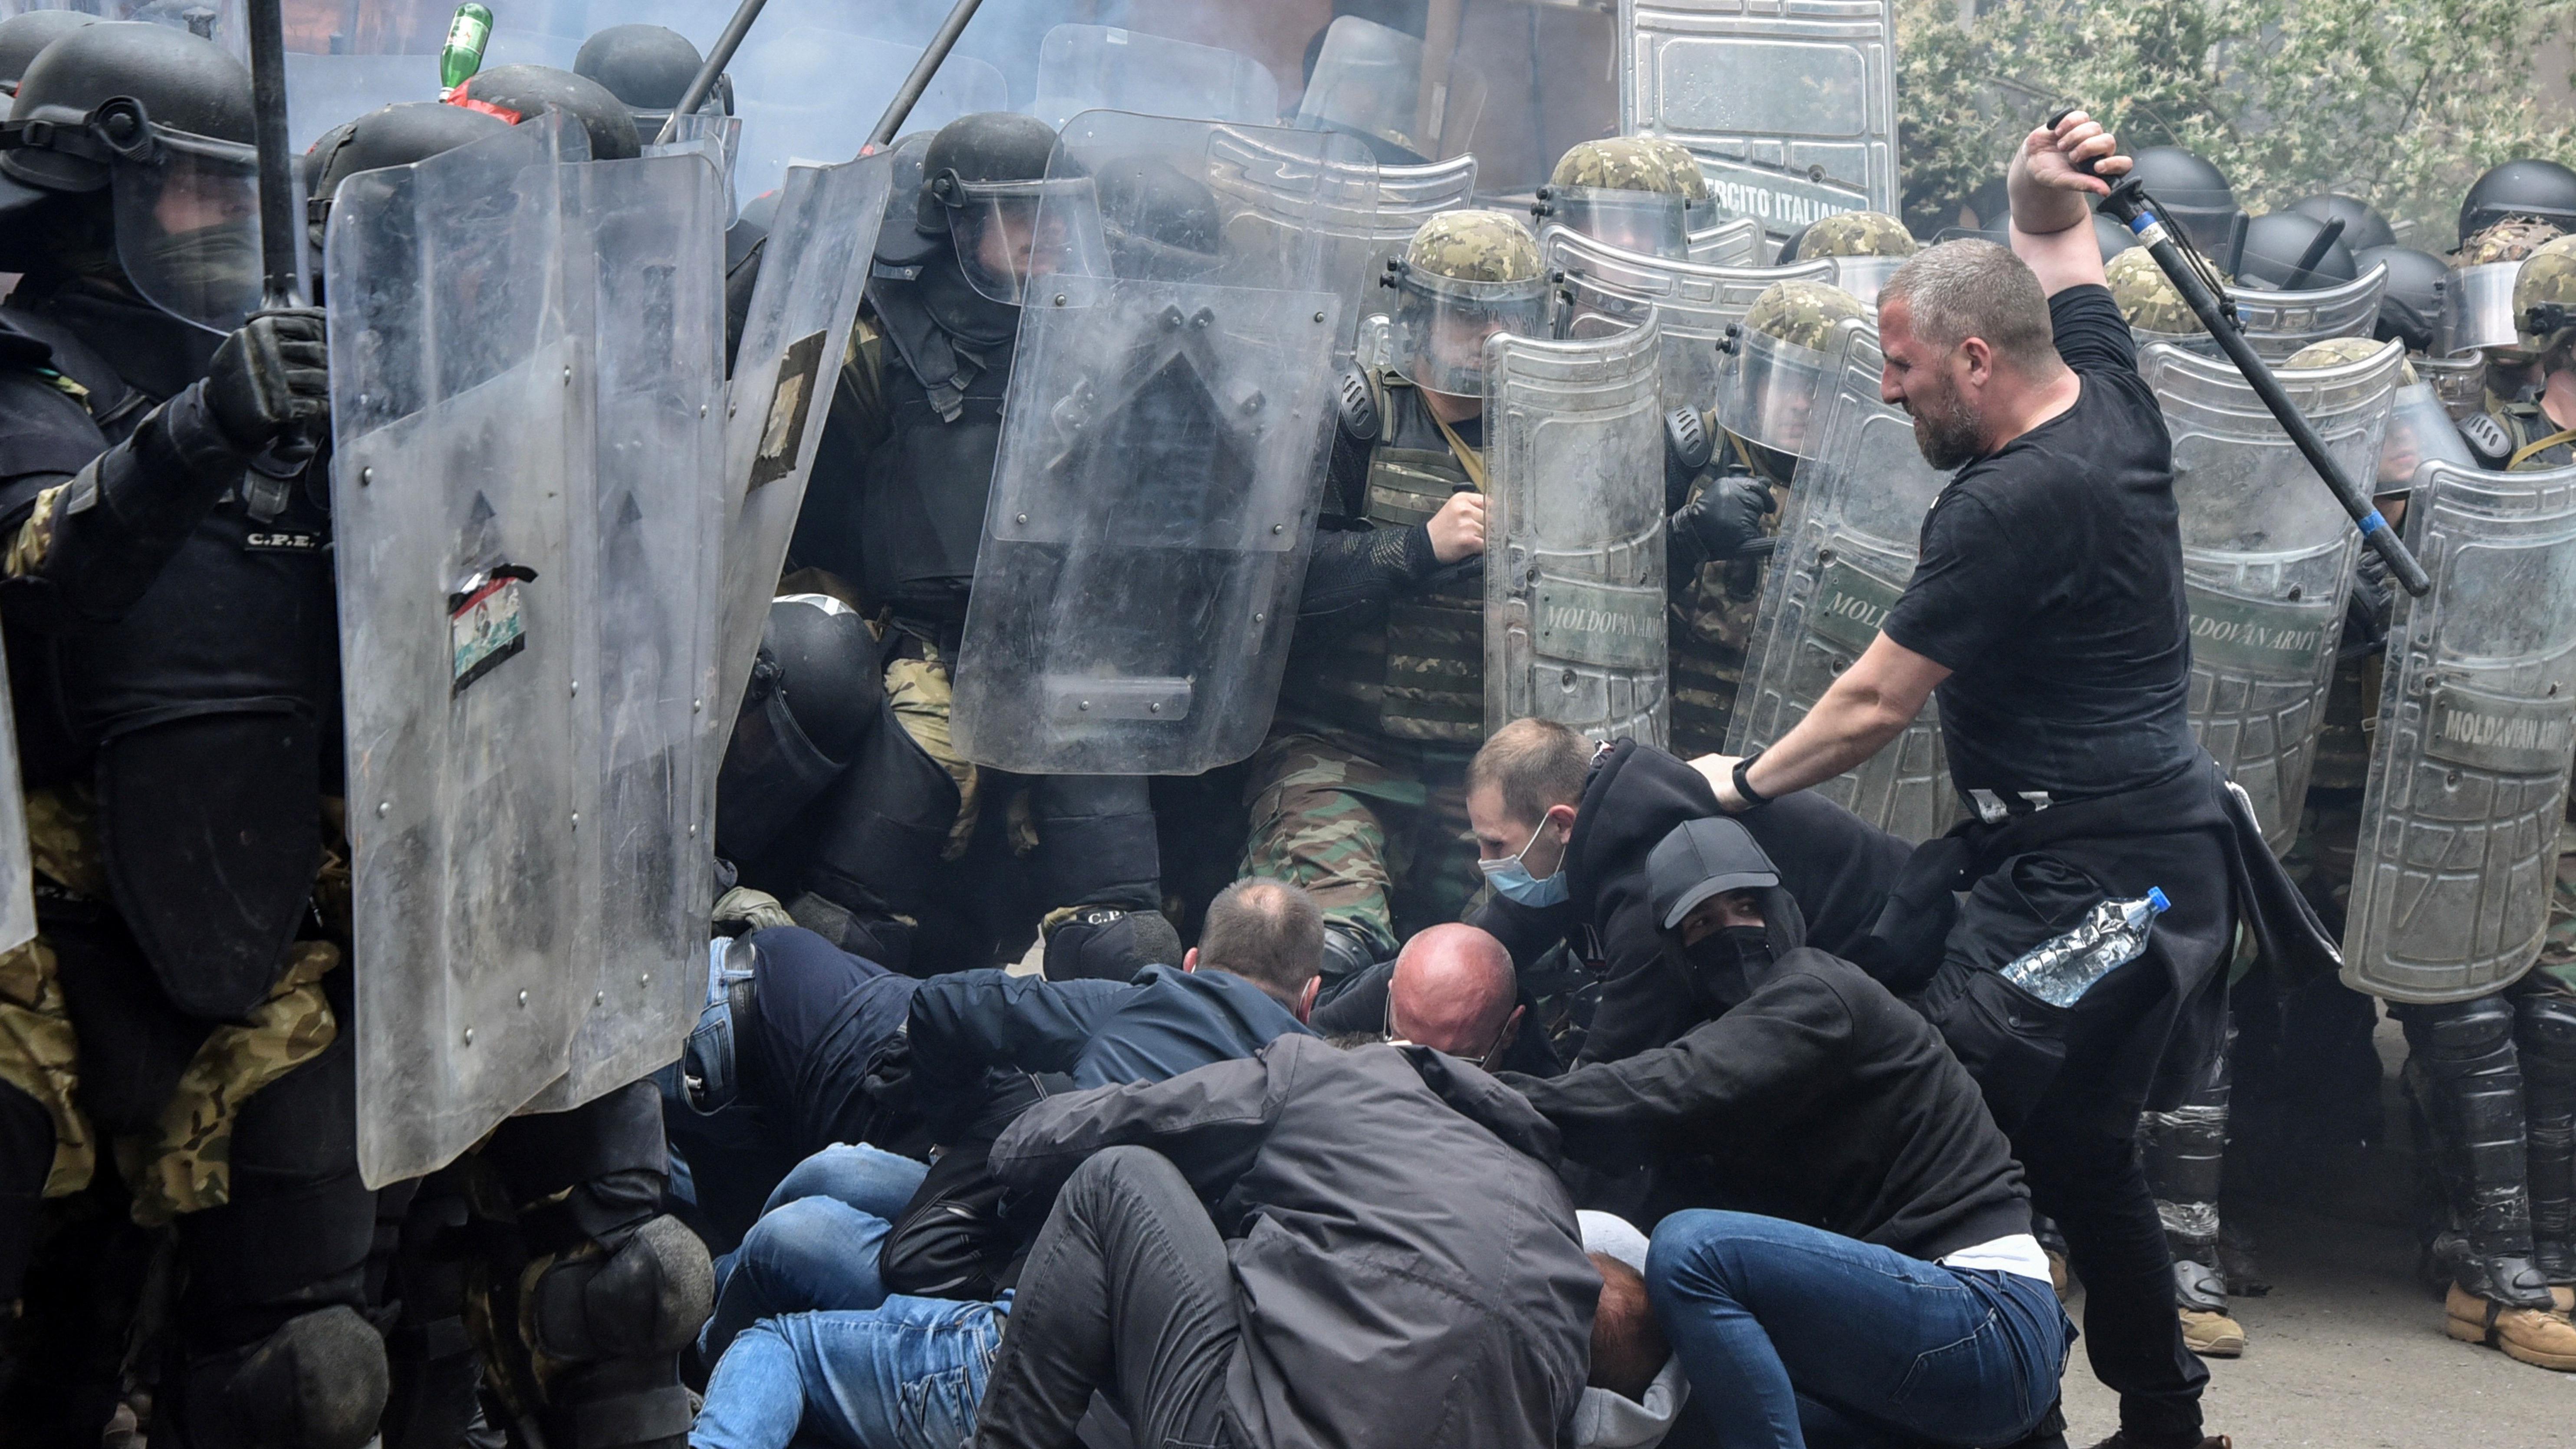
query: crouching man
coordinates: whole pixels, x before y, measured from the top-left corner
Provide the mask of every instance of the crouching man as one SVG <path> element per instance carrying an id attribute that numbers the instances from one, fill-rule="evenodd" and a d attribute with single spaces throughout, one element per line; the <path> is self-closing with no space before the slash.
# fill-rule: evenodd
<path id="1" fill-rule="evenodd" d="M 1762 913 L 1778 877 L 1740 823 L 1719 817 L 1681 824 L 1649 853 L 1646 882 L 1669 960 L 1692 983 L 1709 1018 L 1670 1044 L 1547 1079 L 1502 1075 L 1560 1130 L 1570 1155 L 1609 1172 L 1651 1164 L 1696 1207 L 1665 1216 L 1655 1231 L 1645 1276 L 1656 1313 L 1693 1390 L 1726 1449 L 1891 1437 L 1959 1445 L 2011 1444 L 2049 1416 L 2072 1331 L 2054 1297 L 2019 1170 L 1977 1087 L 1928 1021 L 1854 966 L 1803 944 L 1780 951 Z"/>

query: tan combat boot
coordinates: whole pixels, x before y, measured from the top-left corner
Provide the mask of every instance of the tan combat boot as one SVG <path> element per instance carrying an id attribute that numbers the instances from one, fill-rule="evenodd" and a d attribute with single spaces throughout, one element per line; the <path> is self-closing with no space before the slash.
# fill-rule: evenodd
<path id="1" fill-rule="evenodd" d="M 2454 1283 L 2446 1297 L 2446 1331 L 2457 1340 L 2493 1346 L 2519 1361 L 2558 1371 L 2576 1373 L 2576 1326 L 2566 1309 L 2515 1308 L 2472 1294 Z"/>
<path id="2" fill-rule="evenodd" d="M 2185 1345 L 2196 1355 L 2208 1358 L 2236 1358 L 2242 1356 L 2247 1346 L 2246 1332 L 2240 1324 L 2225 1312 L 2197 1310 L 2185 1307 L 2178 1309 Z"/>

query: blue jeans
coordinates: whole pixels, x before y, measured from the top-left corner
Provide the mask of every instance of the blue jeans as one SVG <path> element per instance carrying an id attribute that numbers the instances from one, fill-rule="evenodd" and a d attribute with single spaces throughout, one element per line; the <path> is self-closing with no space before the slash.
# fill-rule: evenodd
<path id="1" fill-rule="evenodd" d="M 977 1410 L 1008 1312 L 1009 1297 L 992 1304 L 894 1296 L 874 1310 L 793 1313 L 761 1321 L 740 1334 L 717 1367 L 689 1441 L 691 1449 L 786 1449 L 801 1429 L 843 1449 L 956 1449 L 974 1434 Z"/>
<path id="2" fill-rule="evenodd" d="M 828 1147 L 799 1163 L 782 1181 L 738 1249 L 717 1261 L 717 1305 L 699 1339 L 700 1360 L 713 1365 L 737 1336 L 758 1320 L 801 1311 L 873 1309 L 888 1297 L 878 1271 L 879 1254 L 890 1224 L 918 1189 L 928 1170 L 926 1164 L 866 1145 Z"/>
<path id="3" fill-rule="evenodd" d="M 1698 1210 L 1665 1217 L 1653 1235 L 1646 1273 L 1650 1299 L 1705 1415 L 1725 1449 L 1833 1443 L 1931 1442 L 1958 1445 L 2001 1445 L 2022 1438 L 2053 1406 L 2072 1331 L 2047 1282 L 1992 1270 L 1950 1269 L 1817 1228 L 1753 1214 Z"/>

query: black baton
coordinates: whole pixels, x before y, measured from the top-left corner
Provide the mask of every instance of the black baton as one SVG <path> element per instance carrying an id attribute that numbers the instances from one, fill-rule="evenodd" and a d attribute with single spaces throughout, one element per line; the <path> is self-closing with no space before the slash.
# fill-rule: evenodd
<path id="1" fill-rule="evenodd" d="M 2168 278 L 2187 305 L 2241 373 L 2360 530 L 2365 541 L 2384 558 L 2392 574 L 2411 596 L 2427 595 L 2432 584 L 2424 570 L 2377 509 L 2370 496 L 2349 479 L 2246 338 L 2232 308 L 2205 280 L 2184 250 L 2184 242 L 2167 229 L 2157 213 L 2157 205 L 2133 175 L 2116 183 L 2099 206 L 2128 228 Z M 2077 108 L 2068 107 L 2052 115 L 2046 124 L 2051 131 Z M 2096 175 L 2092 162 L 2079 164 L 2086 175 Z"/>

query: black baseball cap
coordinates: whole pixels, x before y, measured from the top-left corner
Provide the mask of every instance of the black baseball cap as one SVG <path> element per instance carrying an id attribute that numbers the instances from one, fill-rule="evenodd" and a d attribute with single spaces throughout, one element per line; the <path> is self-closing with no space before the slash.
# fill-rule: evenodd
<path id="1" fill-rule="evenodd" d="M 1779 881 L 1775 865 L 1743 825 L 1728 817 L 1689 820 L 1668 833 L 1649 853 L 1648 876 L 1652 904 L 1662 929 L 1674 929 L 1692 909 L 1712 896 L 1735 890 L 1777 888 Z"/>

